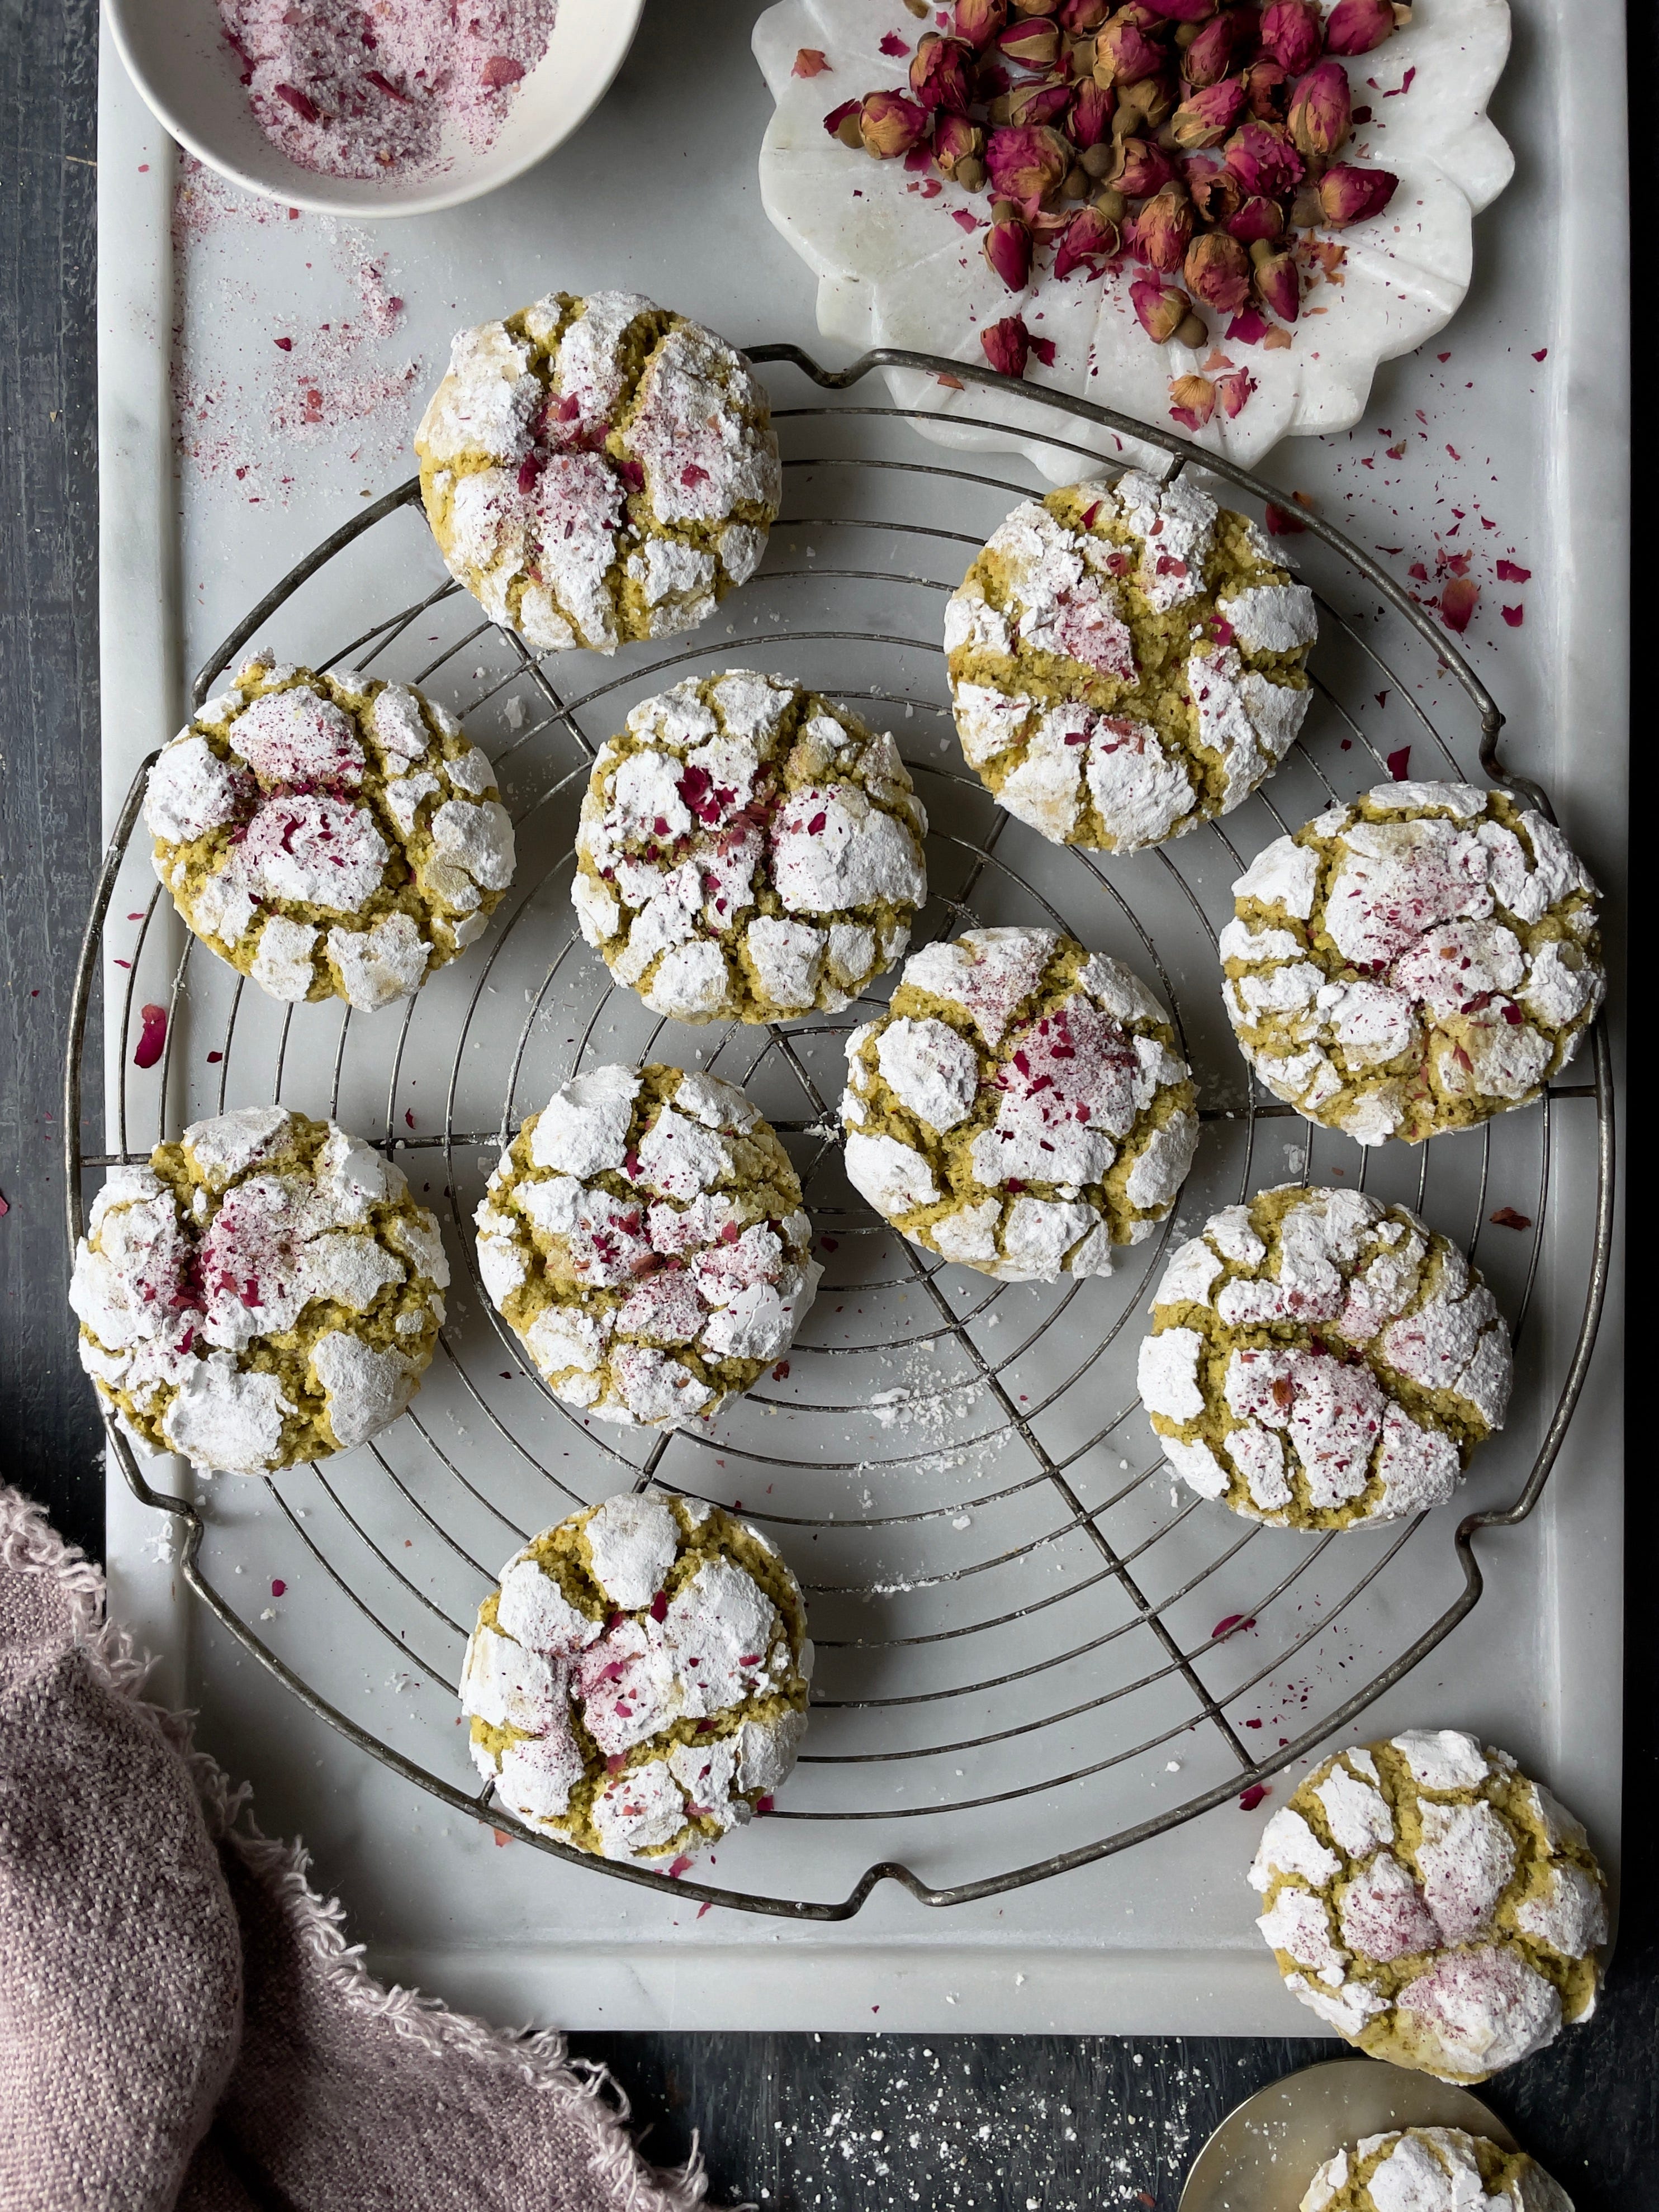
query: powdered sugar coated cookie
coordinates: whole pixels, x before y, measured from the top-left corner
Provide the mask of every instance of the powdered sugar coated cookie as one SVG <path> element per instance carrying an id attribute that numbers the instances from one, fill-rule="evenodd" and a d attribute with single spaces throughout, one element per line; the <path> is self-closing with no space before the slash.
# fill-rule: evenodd
<path id="1" fill-rule="evenodd" d="M 1301 2200 L 1300 2212 L 1573 2212 L 1571 2202 L 1558 2184 L 1524 2152 L 1505 2151 L 1495 2142 L 1451 2127 L 1419 2127 L 1372 2135 L 1340 2151 L 1321 2166 Z"/>

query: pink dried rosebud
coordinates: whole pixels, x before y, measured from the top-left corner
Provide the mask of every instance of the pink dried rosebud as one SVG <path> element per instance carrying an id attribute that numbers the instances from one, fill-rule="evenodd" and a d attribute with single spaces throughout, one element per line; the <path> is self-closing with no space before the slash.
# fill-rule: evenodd
<path id="1" fill-rule="evenodd" d="M 1273 0 L 1261 15 L 1259 35 L 1262 47 L 1295 76 L 1310 69 L 1319 58 L 1325 42 L 1319 8 L 1310 0 Z"/>
<path id="2" fill-rule="evenodd" d="M 1329 157 L 1339 149 L 1350 133 L 1352 95 L 1346 73 L 1339 62 L 1326 59 L 1301 77 L 1294 88 L 1287 112 L 1287 125 L 1292 142 L 1304 155 Z"/>
<path id="3" fill-rule="evenodd" d="M 1262 302 L 1283 322 L 1294 324 L 1299 313 L 1300 276 L 1292 252 L 1284 249 L 1254 261 L 1253 283 Z"/>
<path id="4" fill-rule="evenodd" d="M 1260 119 L 1276 122 L 1283 119 L 1293 80 L 1289 71 L 1276 59 L 1264 57 L 1251 64 L 1243 74 L 1247 105 L 1252 115 Z"/>
<path id="5" fill-rule="evenodd" d="M 1244 94 L 1241 81 L 1231 77 L 1192 93 L 1174 112 L 1170 130 L 1177 145 L 1188 151 L 1218 146 L 1233 128 L 1244 106 Z"/>
<path id="6" fill-rule="evenodd" d="M 1143 206 L 1134 225 L 1135 245 L 1151 267 L 1167 274 L 1180 269 L 1194 235 L 1194 218 L 1191 204 L 1180 185 L 1168 185 Z"/>
<path id="7" fill-rule="evenodd" d="M 994 40 L 1005 26 L 1007 15 L 1007 0 L 956 0 L 955 15 L 956 35 L 977 50 L 982 50 Z"/>
<path id="8" fill-rule="evenodd" d="M 1104 143 L 1109 137 L 1115 100 L 1112 90 L 1086 80 L 1077 93 L 1068 133 L 1080 150 Z"/>
<path id="9" fill-rule="evenodd" d="M 1162 149 L 1151 141 L 1134 136 L 1121 140 L 1122 166 L 1111 181 L 1127 198 L 1136 199 L 1150 197 L 1174 177 L 1174 164 Z"/>
<path id="10" fill-rule="evenodd" d="M 1098 261 L 1112 260 L 1121 250 L 1122 241 L 1119 226 L 1092 204 L 1074 216 L 1059 240 L 1052 270 L 1056 279 L 1064 279 L 1075 267 Z"/>
<path id="11" fill-rule="evenodd" d="M 1152 277 L 1135 281 L 1130 287 L 1131 301 L 1139 321 L 1155 343 L 1169 343 L 1190 313 L 1192 304 L 1186 293 Z"/>
<path id="12" fill-rule="evenodd" d="M 873 156 L 887 160 L 904 155 L 922 142 L 927 135 L 929 118 L 927 111 L 896 90 L 872 93 L 862 100 L 860 113 L 860 134 L 866 150 Z"/>
<path id="13" fill-rule="evenodd" d="M 1053 21 L 1036 17 L 1010 23 L 998 36 L 997 46 L 1001 56 L 1018 67 L 1045 72 L 1054 66 L 1060 53 L 1060 32 Z"/>
<path id="14" fill-rule="evenodd" d="M 1074 95 L 1071 84 L 1062 79 L 1055 82 L 1034 82 L 1017 90 L 1009 97 L 1009 122 L 1018 127 L 1033 127 L 1051 125 L 1062 129 Z"/>
<path id="15" fill-rule="evenodd" d="M 1188 428 L 1200 429 L 1207 424 L 1214 410 L 1217 396 L 1216 386 L 1206 378 L 1200 374 L 1189 374 L 1172 380 L 1170 387 L 1170 413 Z"/>
<path id="16" fill-rule="evenodd" d="M 983 252 L 988 264 L 1010 290 L 1018 292 L 1024 289 L 1030 279 L 1032 263 L 1033 241 L 1030 229 L 1017 217 L 1006 217 L 993 222 L 984 234 Z"/>
<path id="17" fill-rule="evenodd" d="M 1284 228 L 1284 216 L 1279 203 L 1260 195 L 1251 195 L 1242 201 L 1236 211 L 1225 222 L 1224 226 L 1231 235 L 1249 246 L 1259 240 L 1268 240 L 1279 238 Z"/>
<path id="18" fill-rule="evenodd" d="M 1097 31 L 1110 13 L 1109 0 L 1065 0 L 1059 14 L 1059 22 L 1067 36 L 1080 37 Z"/>
<path id="19" fill-rule="evenodd" d="M 1238 179 L 1244 191 L 1279 198 L 1289 192 L 1304 175 L 1304 162 L 1285 132 L 1273 125 L 1253 118 L 1242 125 L 1223 147 L 1225 163 Z"/>
<path id="20" fill-rule="evenodd" d="M 1225 227 L 1241 206 L 1243 196 L 1239 183 L 1230 169 L 1215 163 L 1209 156 L 1190 156 L 1182 167 L 1197 216 L 1207 225 Z"/>
<path id="21" fill-rule="evenodd" d="M 971 99 L 970 71 L 975 58 L 974 50 L 963 41 L 931 33 L 921 40 L 908 70 L 911 88 L 924 107 L 966 116 Z"/>
<path id="22" fill-rule="evenodd" d="M 1073 150 L 1060 133 L 1048 127 L 1009 127 L 991 131 L 986 150 L 987 164 L 995 191 L 1031 208 L 1059 187 L 1072 166 Z"/>
<path id="23" fill-rule="evenodd" d="M 1238 36 L 1237 10 L 1227 10 L 1215 15 L 1206 24 L 1187 48 L 1182 60 L 1182 73 L 1189 85 L 1198 89 L 1218 82 L 1228 75 Z"/>
<path id="24" fill-rule="evenodd" d="M 1030 17 L 1052 16 L 1058 12 L 1059 0 L 1011 0 L 1012 10 L 1018 15 Z"/>
<path id="25" fill-rule="evenodd" d="M 1214 12 L 1215 0 L 1143 0 L 1144 11 L 1166 21 L 1202 21 Z"/>
<path id="26" fill-rule="evenodd" d="M 970 179 L 962 174 L 964 166 L 971 165 L 980 182 L 983 182 L 986 137 L 983 130 L 960 115 L 946 114 L 939 118 L 935 126 L 933 143 L 934 161 L 944 175 L 968 185 Z"/>
<path id="27" fill-rule="evenodd" d="M 1097 82 L 1125 87 L 1155 76 L 1167 64 L 1164 50 L 1120 15 L 1107 24 L 1096 40 L 1095 73 Z"/>
<path id="28" fill-rule="evenodd" d="M 1324 40 L 1326 51 L 1332 55 L 1358 56 L 1373 50 L 1391 36 L 1396 26 L 1394 10 L 1389 0 L 1338 0 L 1325 26 Z"/>
<path id="29" fill-rule="evenodd" d="M 1399 179 L 1389 172 L 1340 164 L 1328 171 L 1319 182 L 1319 197 L 1325 221 L 1333 227 L 1340 228 L 1369 219 L 1383 211 L 1397 187 Z"/>
<path id="30" fill-rule="evenodd" d="M 1249 294 L 1251 265 L 1243 245 L 1225 233 L 1210 232 L 1194 239 L 1186 254 L 1183 272 L 1187 284 L 1198 300 L 1223 314 L 1237 313 L 1245 304 Z"/>
<path id="31" fill-rule="evenodd" d="M 1024 377 L 1030 349 L 1030 335 L 1020 317 L 1009 317 L 986 327 L 981 333 L 981 344 L 989 363 L 999 373 L 1013 380 Z"/>

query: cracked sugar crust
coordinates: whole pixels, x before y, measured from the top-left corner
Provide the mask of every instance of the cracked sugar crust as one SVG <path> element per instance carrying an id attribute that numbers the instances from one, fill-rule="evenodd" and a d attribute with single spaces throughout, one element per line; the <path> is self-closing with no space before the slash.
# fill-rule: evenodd
<path id="1" fill-rule="evenodd" d="M 766 392 L 744 356 L 710 331 L 629 292 L 601 292 L 582 298 L 558 292 L 509 317 L 457 334 L 448 370 L 425 410 L 416 440 L 426 514 L 447 566 L 494 622 L 517 631 L 538 653 L 586 647 L 610 654 L 620 642 L 691 630 L 757 568 L 780 505 L 781 474 Z"/>
<path id="2" fill-rule="evenodd" d="M 1300 2202 L 1300 2212 L 1574 2212 L 1571 2200 L 1558 2184 L 1524 2152 L 1505 2150 L 1493 2141 L 1450 2127 L 1416 2127 L 1365 2136 L 1340 2150 L 1319 2167 Z"/>
<path id="3" fill-rule="evenodd" d="M 81 1361 L 126 1434 L 147 1451 L 177 1450 L 204 1470 L 258 1474 L 357 1445 L 395 1419 L 417 1389 L 442 1324 L 448 1269 L 435 1218 L 410 1197 L 404 1174 L 372 1147 L 337 1126 L 274 1107 L 243 1109 L 187 1127 L 179 1143 L 158 1146 L 147 1165 L 115 1169 L 94 1200 L 76 1258 L 70 1300 L 80 1321 Z"/>
<path id="4" fill-rule="evenodd" d="M 1314 1769 L 1267 1823 L 1248 1879 L 1265 1900 L 1258 1923 L 1289 1988 L 1350 2043 L 1377 2057 L 1449 2081 L 1480 2081 L 1540 2050 L 1593 2009 L 1607 1929 L 1604 1879 L 1582 1827 L 1508 1756 L 1457 1730 L 1413 1731 L 1328 1759 Z"/>
<path id="5" fill-rule="evenodd" d="M 1381 786 L 1267 846 L 1235 885 L 1236 918 L 1221 933 L 1224 1003 L 1243 1052 L 1262 1082 L 1307 1118 L 1373 1145 L 1394 1135 L 1413 1143 L 1528 1103 L 1571 1060 L 1605 994 L 1595 886 L 1558 829 L 1504 793 L 1460 784 L 1404 782 Z"/>
<path id="6" fill-rule="evenodd" d="M 522 1128 L 501 1160 L 476 1214 L 479 1268 L 487 1291 L 556 1396 L 586 1413 L 617 1423 L 672 1428 L 711 1417 L 726 1398 L 749 1389 L 789 1347 L 814 1297 L 823 1269 L 810 1255 L 811 1232 L 794 1169 L 771 1127 L 736 1088 L 708 1075 L 653 1064 L 637 1071 L 611 1065 L 572 1079 Z"/>
<path id="7" fill-rule="evenodd" d="M 947 607 L 945 639 L 957 726 L 967 761 L 1007 811 L 1055 842 L 1125 852 L 1159 844 L 1238 805 L 1280 763 L 1297 734 L 1311 696 L 1304 668 L 1318 626 L 1312 594 L 1290 577 L 1255 526 L 1182 478 L 1166 488 L 1133 471 L 1112 483 L 1083 483 L 1017 507 L 988 541 Z"/>
<path id="8" fill-rule="evenodd" d="M 465 738 L 453 715 L 411 688 L 346 672 L 322 675 L 256 655 L 159 755 L 148 776 L 144 809 L 157 873 L 191 932 L 273 997 L 287 1001 L 343 997 L 356 1009 L 370 1012 L 407 996 L 483 932 L 514 876 L 514 836 L 487 757 Z"/>
<path id="9" fill-rule="evenodd" d="M 1158 1002 L 1127 966 L 1047 929 L 993 927 L 932 945 L 910 957 L 886 1014 L 852 1032 L 848 1042 L 848 1084 L 841 1103 L 848 1177 L 881 1216 L 923 1248 L 1005 1280 L 1042 1280 L 1110 1273 L 1112 1246 L 1139 1243 L 1168 1212 L 1191 1164 L 1199 1134 L 1194 1084 Z"/>
<path id="10" fill-rule="evenodd" d="M 505 1805 L 532 1827 L 594 1855 L 682 1874 L 697 1853 L 770 1803 L 793 1765 L 805 1723 L 812 1655 L 800 1590 L 787 1564 L 758 1530 L 719 1508 L 653 1489 L 612 1498 L 544 1531 L 507 1562 L 469 1641 L 459 1692 L 475 1764 Z"/>
<path id="11" fill-rule="evenodd" d="M 1475 1446 L 1502 1425 L 1513 1378 L 1510 1335 L 1490 1291 L 1459 1249 L 1409 1211 L 1354 1191 L 1285 1185 L 1221 1212 L 1173 1254 L 1154 1297 L 1151 1331 L 1139 1347 L 1139 1394 L 1173 1467 L 1195 1491 L 1254 1519 L 1316 1531 L 1412 1515 L 1449 1500 Z"/>
<path id="12" fill-rule="evenodd" d="M 684 683 L 635 708 L 594 763 L 581 811 L 572 896 L 581 932 L 619 982 L 631 987 L 654 1012 L 696 1024 L 722 1018 L 758 1024 L 845 1006 L 901 956 L 926 893 L 925 815 L 893 738 L 787 679 L 739 670 Z"/>

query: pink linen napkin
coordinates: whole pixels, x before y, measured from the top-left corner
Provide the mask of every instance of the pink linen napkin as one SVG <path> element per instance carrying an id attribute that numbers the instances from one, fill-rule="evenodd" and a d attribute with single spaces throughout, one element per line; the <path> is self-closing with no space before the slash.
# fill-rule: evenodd
<path id="1" fill-rule="evenodd" d="M 17 1492 L 0 1486 L 0 2212 L 693 2212 L 707 2190 L 697 2157 L 673 2173 L 648 2167 L 625 2132 L 626 2103 L 603 2072 L 570 2061 L 560 2034 L 500 2032 L 413 1992 L 375 1984 L 342 1935 L 343 1907 L 310 1890 L 304 1850 L 260 1835 L 240 1790 L 190 1741 L 187 1724 L 142 1697 L 147 1667 L 106 1615 L 103 1577 Z"/>

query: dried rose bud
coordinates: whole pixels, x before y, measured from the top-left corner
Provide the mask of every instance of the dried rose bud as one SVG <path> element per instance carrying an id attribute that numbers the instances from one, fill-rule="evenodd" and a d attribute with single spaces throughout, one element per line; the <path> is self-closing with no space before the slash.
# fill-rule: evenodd
<path id="1" fill-rule="evenodd" d="M 1389 0 L 1338 0 L 1325 26 L 1324 40 L 1326 51 L 1332 55 L 1358 56 L 1371 51 L 1392 35 L 1396 21 Z"/>
<path id="2" fill-rule="evenodd" d="M 1316 181 L 1308 180 L 1298 187 L 1291 201 L 1287 218 L 1287 228 L 1298 230 L 1316 228 L 1323 224 L 1325 218 Z"/>
<path id="3" fill-rule="evenodd" d="M 860 139 L 866 151 L 877 158 L 888 159 L 902 156 L 921 143 L 927 135 L 929 118 L 926 110 L 896 91 L 882 91 L 868 94 L 861 104 L 860 117 Z"/>
<path id="4" fill-rule="evenodd" d="M 841 104 L 823 116 L 823 127 L 828 133 L 848 147 L 856 148 L 862 144 L 860 129 L 860 101 L 854 98 Z"/>
<path id="5" fill-rule="evenodd" d="M 986 141 L 986 132 L 961 115 L 947 114 L 938 118 L 933 135 L 933 149 L 935 161 L 944 176 L 959 182 L 967 182 L 961 173 L 963 164 L 973 163 L 977 167 L 981 181 L 984 174 L 983 155 Z"/>
<path id="6" fill-rule="evenodd" d="M 1078 91 L 1072 113 L 1069 133 L 1076 144 L 1085 151 L 1104 142 L 1109 137 L 1115 101 L 1112 90 L 1087 80 Z"/>
<path id="7" fill-rule="evenodd" d="M 994 40 L 1005 26 L 1007 15 L 1007 0 L 956 0 L 955 15 L 956 35 L 977 50 L 982 50 Z"/>
<path id="8" fill-rule="evenodd" d="M 1139 199 L 1149 197 L 1173 178 L 1176 170 L 1169 155 L 1152 141 L 1136 136 L 1121 139 L 1122 165 L 1111 181 L 1128 199 Z"/>
<path id="9" fill-rule="evenodd" d="M 1249 246 L 1256 242 L 1278 239 L 1284 228 L 1284 215 L 1279 203 L 1260 195 L 1252 195 L 1245 198 L 1224 226 L 1231 235 Z"/>
<path id="10" fill-rule="evenodd" d="M 1237 36 L 1237 11 L 1229 10 L 1218 14 L 1203 26 L 1185 49 L 1181 72 L 1189 86 L 1198 89 L 1219 82 L 1229 74 Z"/>
<path id="11" fill-rule="evenodd" d="M 1215 0 L 1143 0 L 1147 12 L 1165 21 L 1181 22 L 1201 22 L 1214 12 Z"/>
<path id="12" fill-rule="evenodd" d="M 1176 328 L 1174 336 L 1176 343 L 1195 349 L 1207 343 L 1208 331 L 1203 319 L 1194 312 L 1189 312 Z"/>
<path id="13" fill-rule="evenodd" d="M 1024 129 L 1011 127 L 991 131 L 986 150 L 987 165 L 995 191 L 1030 208 L 1057 190 L 1072 165 L 1072 148 L 1060 133 L 1048 126 Z"/>
<path id="14" fill-rule="evenodd" d="M 911 62 L 908 83 L 919 101 L 927 108 L 966 116 L 970 103 L 971 91 L 970 70 L 975 58 L 974 50 L 963 41 L 929 33 L 921 40 Z"/>
<path id="15" fill-rule="evenodd" d="M 1059 0 L 1011 0 L 1012 9 L 1017 15 L 1027 17 L 1041 17 L 1054 15 L 1058 11 Z"/>
<path id="16" fill-rule="evenodd" d="M 1160 38 L 1168 31 L 1168 21 L 1158 8 L 1146 3 L 1146 0 L 1126 0 L 1109 20 L 1123 22 L 1156 40 Z"/>
<path id="17" fill-rule="evenodd" d="M 1065 4 L 1060 8 L 1059 20 L 1065 32 L 1074 37 L 1093 33 L 1104 22 L 1110 10 L 1108 0 L 1065 0 Z"/>
<path id="18" fill-rule="evenodd" d="M 1292 141 L 1304 155 L 1329 157 L 1338 150 L 1348 136 L 1351 120 L 1351 93 L 1346 72 L 1339 62 L 1326 59 L 1299 79 L 1294 88 L 1287 112 L 1287 126 Z"/>
<path id="19" fill-rule="evenodd" d="M 1126 221 L 1128 213 L 1127 204 L 1124 195 L 1114 187 L 1109 186 L 1096 194 L 1091 204 L 1093 209 L 1115 227 L 1120 226 Z"/>
<path id="20" fill-rule="evenodd" d="M 1013 380 L 1024 377 L 1030 349 L 1030 335 L 1020 317 L 1009 317 L 988 326 L 981 331 L 981 344 L 988 362 L 997 372 Z"/>
<path id="21" fill-rule="evenodd" d="M 1262 47 L 1295 76 L 1306 70 L 1319 58 L 1325 40 L 1319 8 L 1310 0 L 1271 0 L 1261 16 L 1259 35 Z"/>
<path id="22" fill-rule="evenodd" d="M 1279 121 L 1284 118 L 1293 79 L 1283 64 L 1268 56 L 1252 63 L 1243 74 L 1247 104 L 1252 115 L 1261 120 Z"/>
<path id="23" fill-rule="evenodd" d="M 1023 291 L 1030 282 L 1034 245 L 1030 229 L 1017 217 L 994 222 L 985 232 L 982 245 L 987 263 L 1008 289 L 1016 292 Z"/>
<path id="24" fill-rule="evenodd" d="M 1218 146 L 1233 128 L 1244 106 L 1243 82 L 1237 78 L 1229 78 L 1193 92 L 1175 112 L 1170 126 L 1175 143 L 1184 150 L 1191 151 Z"/>
<path id="25" fill-rule="evenodd" d="M 1169 388 L 1172 411 L 1188 428 L 1202 428 L 1208 423 L 1216 404 L 1216 387 L 1207 378 L 1193 373 L 1173 379 Z"/>
<path id="26" fill-rule="evenodd" d="M 1143 206 L 1134 224 L 1134 242 L 1150 266 L 1164 273 L 1172 273 L 1180 269 L 1194 232 L 1194 218 L 1192 205 L 1181 185 L 1169 184 Z"/>
<path id="27" fill-rule="evenodd" d="M 1294 323 L 1298 317 L 1300 294 L 1300 278 L 1293 253 L 1288 249 L 1269 253 L 1253 262 L 1253 280 L 1255 289 L 1263 303 L 1283 322 Z"/>
<path id="28" fill-rule="evenodd" d="M 1171 117 L 1176 102 L 1172 81 L 1165 75 L 1146 78 L 1118 88 L 1119 112 L 1129 119 L 1127 127 L 1133 127 L 1133 118 L 1137 115 L 1148 129 L 1156 131 Z"/>
<path id="29" fill-rule="evenodd" d="M 1319 182 L 1319 196 L 1325 222 L 1333 227 L 1340 228 L 1375 217 L 1387 206 L 1397 186 L 1399 179 L 1389 172 L 1340 164 L 1328 171 Z"/>
<path id="30" fill-rule="evenodd" d="M 1249 293 L 1251 265 L 1244 246 L 1225 233 L 1210 232 L 1195 238 L 1186 253 L 1183 271 L 1186 282 L 1197 299 L 1221 313 L 1235 313 L 1246 304 Z"/>
<path id="31" fill-rule="evenodd" d="M 1095 72 L 1097 82 L 1120 87 L 1131 85 L 1156 76 L 1166 64 L 1164 50 L 1120 15 L 1108 23 L 1097 40 Z"/>
<path id="32" fill-rule="evenodd" d="M 1122 241 L 1119 226 L 1091 205 L 1079 211 L 1060 238 L 1052 270 L 1056 280 L 1063 280 L 1077 266 L 1115 258 L 1121 250 Z"/>
<path id="33" fill-rule="evenodd" d="M 1304 162 L 1285 132 L 1274 125 L 1252 118 L 1237 130 L 1223 148 L 1225 163 L 1234 173 L 1246 193 L 1259 193 L 1276 198 L 1287 194 L 1304 176 Z"/>
<path id="34" fill-rule="evenodd" d="M 1039 18 L 1013 21 L 997 36 L 997 48 L 1004 58 L 1024 69 L 1045 71 L 1054 69 L 1060 53 L 1060 33 L 1052 21 Z"/>
<path id="35" fill-rule="evenodd" d="M 1174 337 L 1190 311 L 1192 303 L 1185 293 L 1154 278 L 1144 278 L 1131 284 L 1130 295 L 1135 314 L 1149 337 L 1155 343 L 1164 344 Z"/>
<path id="36" fill-rule="evenodd" d="M 1237 178 L 1212 155 L 1201 154 L 1185 156 L 1181 168 L 1200 221 L 1204 224 L 1224 227 L 1241 205 L 1243 194 Z"/>
<path id="37" fill-rule="evenodd" d="M 1051 125 L 1063 130 L 1074 96 L 1072 86 L 1063 80 L 1054 82 L 1039 81 L 1017 89 L 1009 98 L 1009 122 L 1022 128 Z"/>

